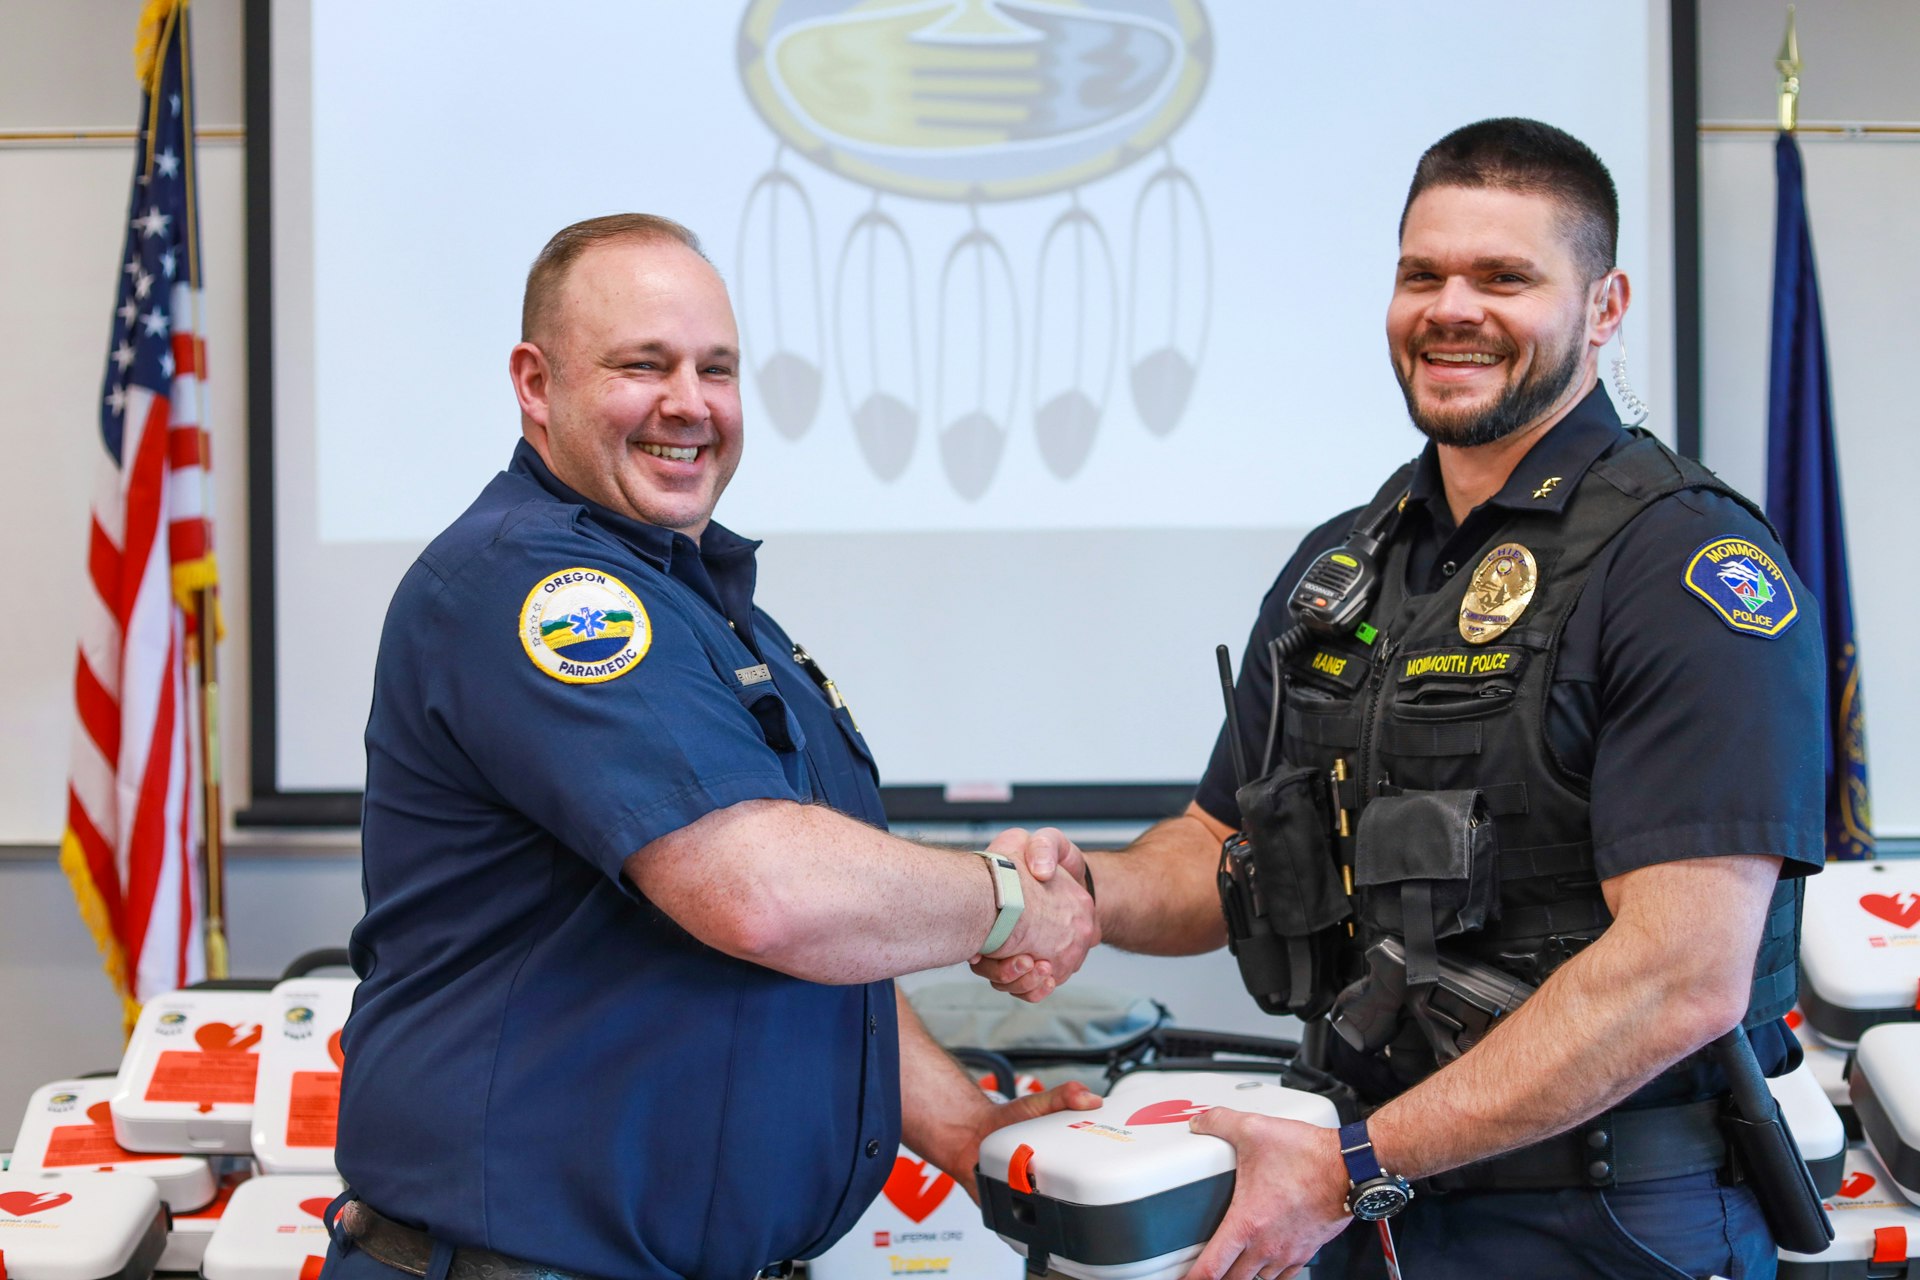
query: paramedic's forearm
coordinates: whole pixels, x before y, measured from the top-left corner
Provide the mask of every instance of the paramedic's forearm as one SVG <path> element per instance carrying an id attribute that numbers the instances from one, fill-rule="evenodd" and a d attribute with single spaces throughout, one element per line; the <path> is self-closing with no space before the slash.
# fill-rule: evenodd
<path id="1" fill-rule="evenodd" d="M 986 938 L 996 916 L 993 878 L 984 861 L 970 853 L 928 847 L 900 839 L 823 806 L 759 799 L 718 810 L 654 841 L 627 859 L 625 873 L 648 899 L 696 937 L 723 952 L 812 982 L 845 983 L 872 981 L 969 960 Z M 1064 976 L 1073 973 L 1098 937 L 1091 904 L 1080 884 L 1066 877 L 1039 883 L 1020 867 L 1026 907 L 1001 954 L 1031 951 Z M 1021 865 L 1017 848 L 1007 855 Z"/>

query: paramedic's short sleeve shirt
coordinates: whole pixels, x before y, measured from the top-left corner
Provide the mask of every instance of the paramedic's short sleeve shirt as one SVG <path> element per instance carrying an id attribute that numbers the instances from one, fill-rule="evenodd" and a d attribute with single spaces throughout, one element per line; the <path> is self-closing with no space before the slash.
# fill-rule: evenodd
<path id="1" fill-rule="evenodd" d="M 778 1259 L 808 1256 L 845 1231 L 884 1183 L 899 1139 L 897 1034 L 892 984 L 815 985 L 720 953 L 689 934 L 622 876 L 624 861 L 662 836 L 743 800 L 824 803 L 872 824 L 885 821 L 870 754 L 844 709 L 833 707 L 793 659 L 791 640 L 753 602 L 755 545 L 713 524 L 700 541 L 619 517 L 565 489 L 523 443 L 512 465 L 421 557 L 399 586 L 384 629 L 368 728 L 363 875 L 368 907 L 349 948 L 362 982 L 347 1026 L 337 1162 L 350 1187 L 376 1209 L 456 1245 L 481 1246 L 578 1274 L 642 1278 L 745 1276 Z"/>

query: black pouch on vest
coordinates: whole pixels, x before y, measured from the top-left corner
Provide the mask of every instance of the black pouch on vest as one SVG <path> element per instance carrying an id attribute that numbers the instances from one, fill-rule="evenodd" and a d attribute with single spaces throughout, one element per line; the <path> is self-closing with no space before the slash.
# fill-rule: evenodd
<path id="1" fill-rule="evenodd" d="M 1363 923 L 1370 937 L 1390 935 L 1405 941 L 1409 987 L 1438 981 L 1438 940 L 1479 930 L 1498 915 L 1497 840 L 1479 790 L 1411 791 L 1377 798 L 1364 808 L 1357 833 L 1354 878 Z"/>
<path id="2" fill-rule="evenodd" d="M 1327 1011 L 1337 990 L 1339 944 L 1346 938 L 1342 924 L 1351 914 L 1331 846 L 1331 806 L 1326 773 L 1318 768 L 1282 766 L 1239 789 L 1236 796 L 1242 819 L 1242 833 L 1226 842 L 1218 880 L 1231 948 L 1250 994 L 1269 1013 L 1315 1018 Z"/>

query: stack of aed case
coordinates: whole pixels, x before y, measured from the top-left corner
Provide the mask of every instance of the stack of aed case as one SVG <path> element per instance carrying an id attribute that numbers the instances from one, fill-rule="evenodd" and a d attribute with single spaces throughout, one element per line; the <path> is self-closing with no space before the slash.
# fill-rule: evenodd
<path id="1" fill-rule="evenodd" d="M 1809 1050 L 1807 1067 L 1831 1077 L 1833 1059 L 1841 1059 L 1849 1135 L 1859 1138 L 1846 1151 L 1842 1181 L 1823 1200 L 1837 1232 L 1833 1245 L 1820 1255 L 1780 1254 L 1781 1280 L 1861 1280 L 1920 1275 L 1920 1113 L 1920 945 L 1920 859 L 1832 863 L 1808 881 L 1803 926 L 1799 1011 L 1805 1022 L 1795 1030 Z"/>
<path id="2" fill-rule="evenodd" d="M 0 1181 L 0 1271 L 9 1280 L 141 1280 L 154 1274 L 198 1273 L 210 1280 L 296 1280 L 315 1273 L 329 1243 L 321 1212 L 343 1188 L 332 1163 L 340 1067 L 338 1035 L 350 1008 L 355 980 L 306 977 L 254 989 L 194 988 L 157 997 L 146 1003 L 115 1078 L 57 1081 L 35 1092 L 21 1124 L 8 1173 Z"/>

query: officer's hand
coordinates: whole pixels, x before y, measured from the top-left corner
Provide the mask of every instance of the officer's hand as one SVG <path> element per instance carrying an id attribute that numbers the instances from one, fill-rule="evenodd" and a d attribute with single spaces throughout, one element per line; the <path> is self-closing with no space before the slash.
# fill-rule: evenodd
<path id="1" fill-rule="evenodd" d="M 963 1153 L 955 1163 L 962 1167 L 947 1170 L 977 1203 L 979 1198 L 975 1178 L 980 1142 L 990 1133 L 1007 1125 L 1064 1110 L 1092 1110 L 1102 1106 L 1102 1099 L 1081 1083 L 1074 1080 L 1041 1093 L 1025 1095 L 1008 1102 L 996 1105 L 986 1112 Z"/>
<path id="2" fill-rule="evenodd" d="M 1010 857 L 1020 867 L 1026 906 L 1008 942 L 990 957 L 975 956 L 971 963 L 976 973 L 989 977 L 996 987 L 1030 1001 L 1039 1001 L 1076 973 L 1086 954 L 1101 938 L 1092 900 L 1078 875 L 1053 875 L 1054 867 L 1071 865 L 1058 852 L 1046 831 L 1032 834 L 1017 828 L 1002 832 L 987 848 Z M 1026 861 L 1036 842 L 1045 849 L 1046 879 L 1036 878 Z"/>
<path id="3" fill-rule="evenodd" d="M 1348 1188 L 1336 1130 L 1216 1107 L 1190 1121 L 1191 1131 L 1221 1138 L 1233 1144 L 1237 1159 L 1235 1190 L 1227 1215 L 1183 1280 L 1236 1280 L 1293 1276 L 1310 1261 L 1319 1248 L 1353 1221 L 1344 1204 Z"/>
<path id="4" fill-rule="evenodd" d="M 1088 878 L 1084 853 L 1058 828 L 1045 828 L 1032 832 L 1014 827 L 1003 832 L 987 847 L 994 852 L 1005 853 L 1023 861 L 1026 869 L 1036 881 L 1049 882 L 1057 869 L 1064 869 L 1068 875 L 1084 884 Z M 1056 974 L 1051 964 L 1031 954 L 1011 953 L 1005 948 L 994 958 L 975 957 L 971 967 L 976 974 L 988 980 L 996 989 L 1033 1001 L 1045 998 L 1067 975 Z"/>

